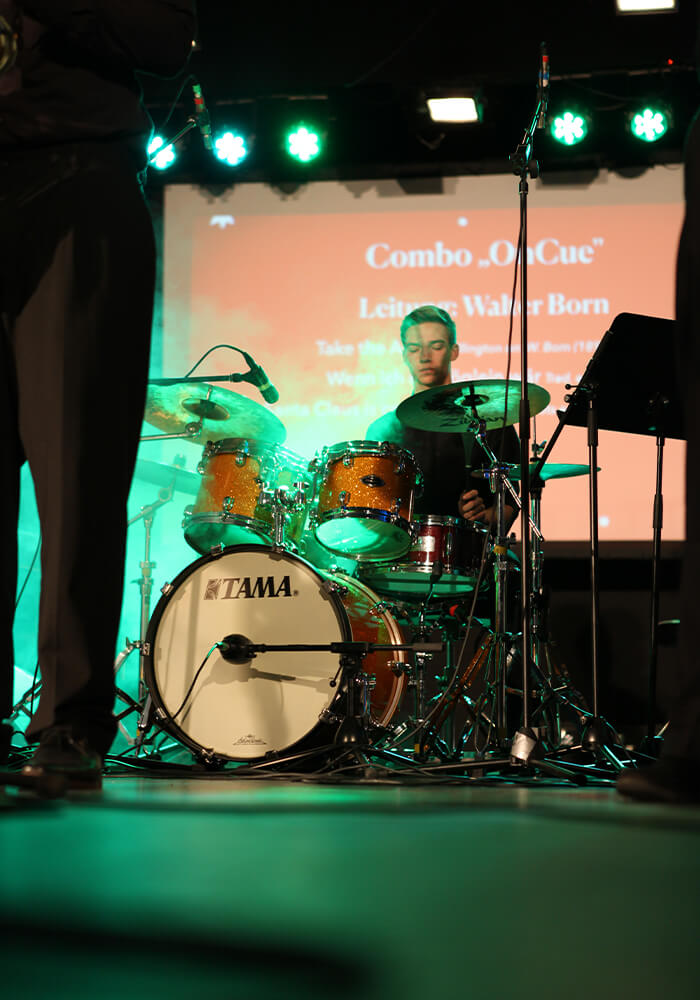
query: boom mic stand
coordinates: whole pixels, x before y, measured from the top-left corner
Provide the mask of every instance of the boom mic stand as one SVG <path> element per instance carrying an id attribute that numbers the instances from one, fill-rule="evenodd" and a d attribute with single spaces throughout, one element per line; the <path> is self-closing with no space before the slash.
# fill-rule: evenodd
<path id="1" fill-rule="evenodd" d="M 523 711 L 522 726 L 516 733 L 511 750 L 512 763 L 526 764 L 537 743 L 536 737 L 530 726 L 529 711 L 529 670 L 531 641 L 530 610 L 531 594 L 530 483 L 529 463 L 530 409 L 527 393 L 528 375 L 527 260 L 527 238 L 528 178 L 539 176 L 539 168 L 534 156 L 535 130 L 544 129 L 549 95 L 549 59 L 544 41 L 540 48 L 540 68 L 535 109 L 521 141 L 509 160 L 514 172 L 519 178 L 520 226 L 520 291 L 521 389 L 519 421 L 521 451 L 520 474 L 522 504 L 520 517 L 522 552 L 521 560 L 522 670 Z"/>

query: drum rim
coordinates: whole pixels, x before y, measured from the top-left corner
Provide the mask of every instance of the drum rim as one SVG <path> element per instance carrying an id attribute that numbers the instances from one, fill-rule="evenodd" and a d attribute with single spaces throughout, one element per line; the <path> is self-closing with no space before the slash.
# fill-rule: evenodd
<path id="1" fill-rule="evenodd" d="M 488 525 L 476 523 L 455 515 L 444 515 L 428 514 L 412 518 L 412 524 L 441 525 L 445 525 L 466 528 L 482 534 L 489 531 Z"/>
<path id="2" fill-rule="evenodd" d="M 390 441 L 376 441 L 360 439 L 349 439 L 323 448 L 320 453 L 320 458 L 334 461 L 342 457 L 349 450 L 359 455 L 374 455 L 387 458 L 399 456 L 408 458 L 416 471 L 420 471 L 419 463 L 412 452 Z"/>
<path id="3" fill-rule="evenodd" d="M 269 546 L 242 544 L 234 546 L 226 546 L 201 556 L 186 567 L 169 583 L 167 593 L 163 592 L 150 617 L 145 639 L 146 650 L 143 654 L 145 684 L 163 730 L 207 762 L 226 761 L 253 764 L 262 760 L 271 760 L 288 755 L 292 749 L 315 730 L 315 725 L 295 742 L 281 750 L 268 752 L 259 757 L 234 757 L 204 746 L 188 736 L 171 716 L 158 687 L 154 662 L 155 641 L 164 612 L 182 583 L 205 563 L 214 561 L 232 552 L 267 551 L 303 564 L 318 579 L 319 589 L 323 588 L 335 611 L 341 630 L 341 641 L 351 641 L 352 633 L 349 618 L 338 594 L 325 585 L 326 580 L 311 563 L 294 553 Z"/>
<path id="4" fill-rule="evenodd" d="M 316 521 L 313 526 L 314 535 L 319 544 L 332 553 L 357 561 L 365 560 L 378 562 L 396 558 L 409 551 L 412 544 L 412 537 L 410 529 L 410 521 L 388 511 L 381 510 L 377 508 L 353 507 L 333 508 L 326 511 L 321 515 L 316 512 Z M 353 512 L 351 516 L 357 518 L 362 517 L 387 523 L 391 522 L 405 533 L 407 538 L 407 544 L 403 552 L 388 556 L 378 556 L 373 559 L 365 553 L 352 553 L 332 548 L 322 541 L 318 535 L 318 529 L 324 523 L 348 517 L 348 512 Z"/>
<path id="5" fill-rule="evenodd" d="M 353 587 L 362 592 L 374 601 L 374 607 L 380 607 L 380 614 L 383 622 L 389 634 L 389 641 L 394 642 L 398 645 L 405 643 L 405 638 L 398 620 L 391 612 L 391 608 L 386 607 L 386 602 L 381 600 L 381 595 L 376 592 L 366 583 L 360 579 L 341 572 L 332 574 L 333 579 L 339 581 L 352 592 Z M 406 688 L 407 682 L 405 672 L 398 675 L 393 698 L 387 705 L 381 717 L 376 720 L 380 726 L 385 726 L 390 723 L 400 704 Z M 407 663 L 408 659 L 407 650 L 397 650 L 394 655 L 400 662 Z"/>

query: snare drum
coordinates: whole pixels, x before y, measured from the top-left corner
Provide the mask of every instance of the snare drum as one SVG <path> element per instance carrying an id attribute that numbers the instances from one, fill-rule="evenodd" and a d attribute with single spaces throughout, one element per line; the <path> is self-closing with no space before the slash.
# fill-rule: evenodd
<path id="1" fill-rule="evenodd" d="M 414 540 L 405 560 L 392 565 L 380 566 L 361 566 L 361 577 L 377 592 L 396 596 L 425 598 L 430 589 L 430 577 L 442 567 L 442 573 L 435 583 L 432 592 L 433 598 L 447 597 L 475 589 L 483 557 L 489 552 L 487 528 L 457 517 L 428 515 L 415 521 L 413 525 Z M 482 580 L 487 580 L 486 574 L 482 574 Z"/>
<path id="2" fill-rule="evenodd" d="M 337 726 L 323 719 L 338 709 L 339 688 L 333 684 L 339 668 L 339 655 L 328 652 L 266 652 L 243 663 L 228 662 L 216 648 L 207 660 L 207 652 L 228 634 L 240 634 L 252 642 L 272 645 L 345 641 L 365 641 L 398 645 L 407 642 L 397 621 L 367 586 L 343 575 L 320 574 L 300 557 L 263 546 L 237 546 L 198 559 L 165 588 L 149 625 L 144 656 L 146 682 L 162 727 L 204 759 L 253 760 L 288 750 L 316 730 L 313 742 L 332 742 Z M 363 670 L 377 679 L 369 703 L 374 720 L 385 726 L 399 707 L 406 675 L 393 665 L 405 662 L 406 652 L 389 650 L 364 657 Z"/>
<path id="3" fill-rule="evenodd" d="M 305 459 L 282 447 L 263 442 L 241 438 L 227 438 L 214 442 L 209 442 L 205 448 L 199 466 L 202 480 L 195 504 L 186 510 L 183 525 L 186 540 L 197 552 L 204 553 L 218 545 L 249 544 L 270 544 L 274 535 L 273 515 L 269 500 L 276 489 L 289 487 L 305 478 L 308 465 Z M 304 512 L 292 511 L 288 518 L 288 537 L 294 545 L 303 528 Z"/>
<path id="4" fill-rule="evenodd" d="M 314 493 L 316 504 L 312 519 L 316 537 L 323 546 L 333 552 L 360 560 L 385 560 L 401 556 L 410 547 L 410 524 L 415 496 L 422 491 L 422 475 L 413 456 L 407 451 L 389 442 L 375 442 L 358 440 L 339 443 L 322 451 L 309 466 L 315 478 Z"/>

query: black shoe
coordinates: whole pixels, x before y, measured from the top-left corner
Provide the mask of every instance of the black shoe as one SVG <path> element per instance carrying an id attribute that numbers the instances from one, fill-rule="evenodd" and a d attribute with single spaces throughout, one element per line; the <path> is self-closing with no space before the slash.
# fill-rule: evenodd
<path id="1" fill-rule="evenodd" d="M 69 725 L 58 725 L 46 729 L 41 736 L 39 746 L 28 763 L 23 769 L 22 773 L 31 776 L 41 773 L 62 775 L 68 782 L 68 789 L 79 790 L 99 790 L 102 786 L 102 757 L 91 749 L 85 740 L 76 736 Z"/>
<path id="2" fill-rule="evenodd" d="M 674 804 L 691 803 L 700 804 L 700 763 L 687 758 L 662 757 L 651 765 L 637 769 L 628 768 L 618 776 L 616 787 L 621 794 L 641 801 Z"/>

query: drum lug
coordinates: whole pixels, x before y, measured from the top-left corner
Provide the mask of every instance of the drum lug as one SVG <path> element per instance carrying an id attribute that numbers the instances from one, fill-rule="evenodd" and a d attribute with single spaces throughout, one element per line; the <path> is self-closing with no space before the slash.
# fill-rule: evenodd
<path id="1" fill-rule="evenodd" d="M 204 461 L 200 461 L 197 466 L 197 470 L 198 474 L 203 475 L 205 472 L 205 465 Z"/>
<path id="2" fill-rule="evenodd" d="M 376 688 L 376 684 L 377 682 L 375 674 L 360 674 L 355 679 L 355 684 L 365 688 L 368 690 L 372 690 Z"/>
<path id="3" fill-rule="evenodd" d="M 340 717 L 328 709 L 324 709 L 319 715 L 319 721 L 324 723 L 335 724 L 340 723 Z"/>
<path id="4" fill-rule="evenodd" d="M 225 515 L 229 514 L 235 503 L 235 497 L 231 496 L 226 496 L 222 502 L 222 513 Z"/>
<path id="5" fill-rule="evenodd" d="M 390 454 L 392 450 L 392 444 L 389 442 L 381 442 L 379 448 L 380 453 L 384 456 L 386 456 Z"/>
<path id="6" fill-rule="evenodd" d="M 347 502 L 349 498 L 349 491 L 341 490 L 338 495 L 338 499 L 339 505 L 343 508 L 347 507 Z"/>
<path id="7" fill-rule="evenodd" d="M 348 587 L 331 580 L 325 580 L 321 585 L 321 590 L 328 594 L 329 593 L 337 594 L 341 598 L 345 597 L 348 593 Z"/>
<path id="8" fill-rule="evenodd" d="M 394 472 L 399 475 L 403 474 L 405 470 L 405 459 L 401 458 L 394 468 Z"/>
<path id="9" fill-rule="evenodd" d="M 403 502 L 403 498 L 399 497 L 395 497 L 393 500 L 393 505 L 392 512 L 394 515 L 398 515 L 400 511 Z"/>
<path id="10" fill-rule="evenodd" d="M 390 660 L 388 664 L 393 674 L 397 676 L 401 676 L 409 672 L 410 666 L 406 661 Z"/>
<path id="11" fill-rule="evenodd" d="M 387 602 L 379 601 L 370 608 L 368 613 L 373 616 L 377 617 L 381 617 L 385 613 L 390 610 L 390 606 Z"/>
<path id="12" fill-rule="evenodd" d="M 183 519 L 181 523 L 181 527 L 185 528 L 187 524 L 187 520 L 193 515 L 193 507 L 186 507 L 183 512 Z"/>
<path id="13" fill-rule="evenodd" d="M 354 463 L 354 455 L 350 452 L 346 452 L 343 456 L 342 460 L 343 466 L 348 467 L 352 467 Z"/>
<path id="14" fill-rule="evenodd" d="M 142 656 L 149 657 L 151 654 L 151 644 L 145 641 L 139 645 L 140 652 Z"/>
<path id="15" fill-rule="evenodd" d="M 173 584 L 167 581 L 161 588 L 161 592 L 164 596 L 168 596 L 173 590 Z"/>

